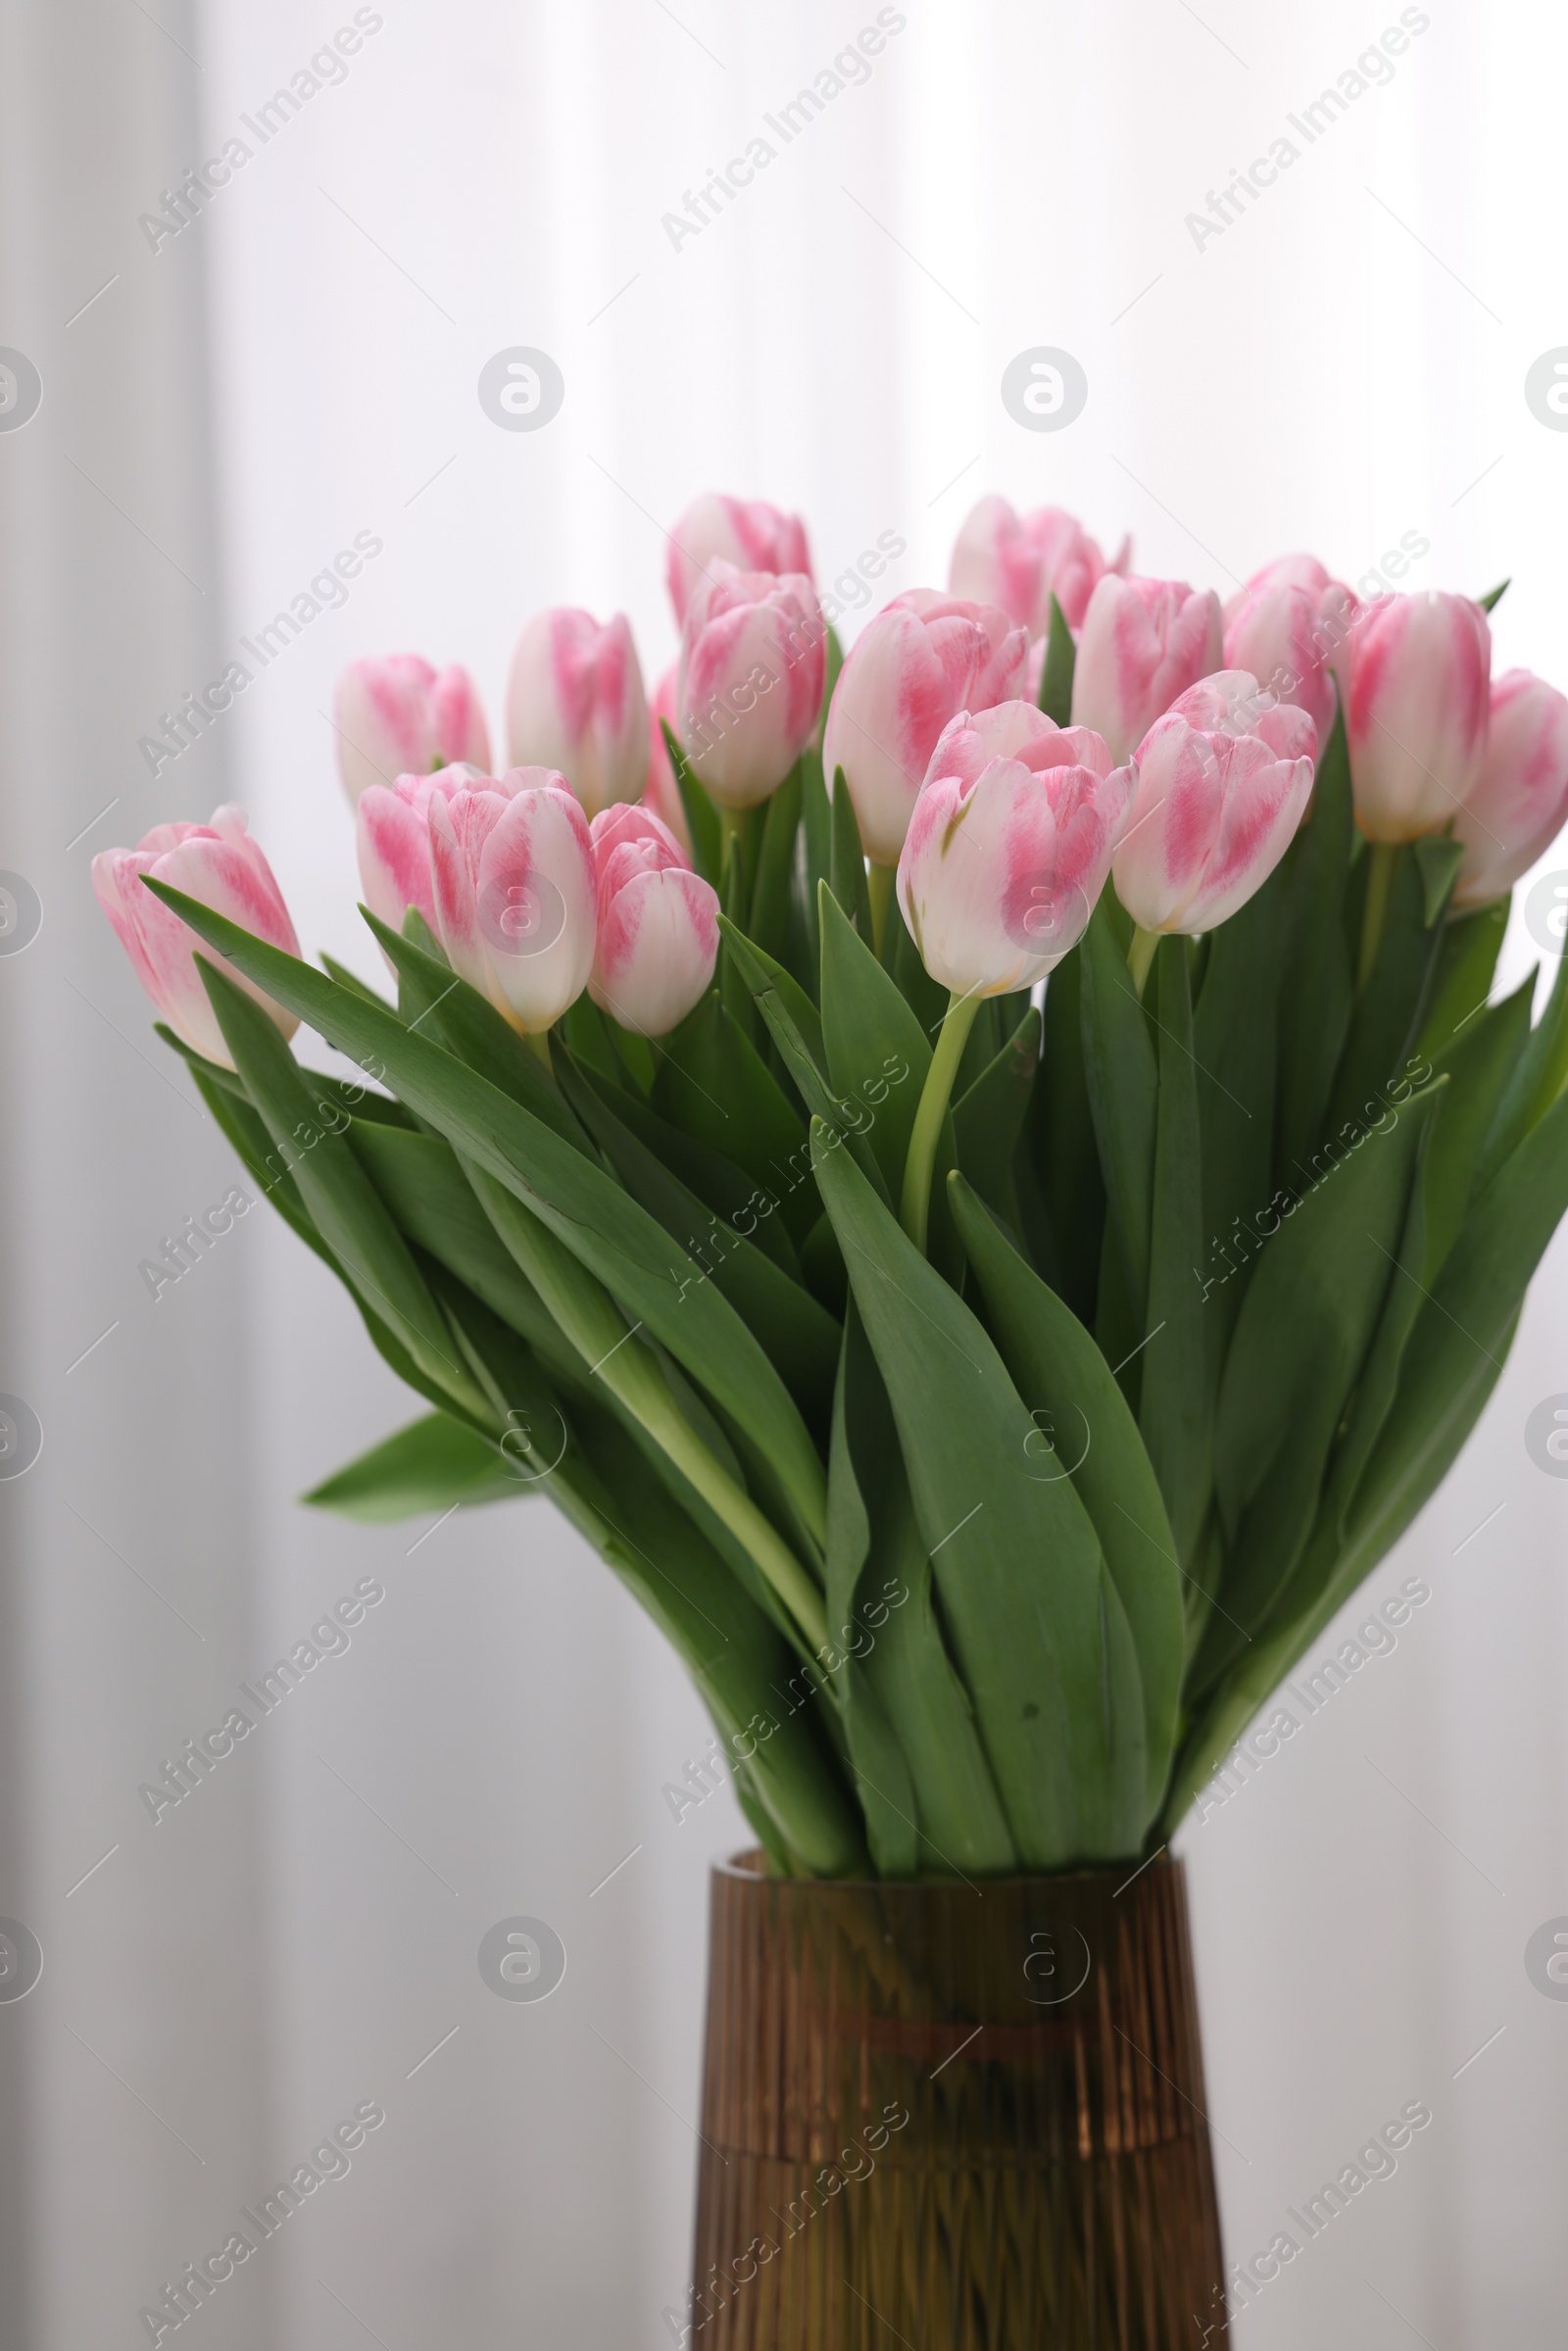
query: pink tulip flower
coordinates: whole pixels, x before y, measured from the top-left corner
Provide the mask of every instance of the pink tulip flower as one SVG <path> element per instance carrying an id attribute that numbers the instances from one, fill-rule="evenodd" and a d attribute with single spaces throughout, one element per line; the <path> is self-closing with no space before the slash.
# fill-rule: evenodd
<path id="1" fill-rule="evenodd" d="M 1280 557 L 1264 566 L 1223 605 L 1226 665 L 1250 669 L 1269 690 L 1308 710 L 1318 728 L 1320 753 L 1325 747 L 1334 717 L 1332 678 L 1338 686 L 1339 701 L 1348 712 L 1351 631 L 1362 607 L 1349 587 L 1333 578 L 1319 559 L 1303 553 Z M 1298 687 L 1287 692 L 1286 680 L 1295 675 Z M 1304 597 L 1310 609 L 1310 621 L 1298 600 Z"/>
<path id="2" fill-rule="evenodd" d="M 1152 726 L 1135 753 L 1136 786 L 1112 865 L 1116 895 L 1143 931 L 1196 936 L 1213 929 L 1246 903 L 1271 874 L 1296 833 L 1311 794 L 1317 736 L 1311 718 L 1294 706 L 1276 703 L 1248 672 L 1224 669 L 1191 688 Z"/>
<path id="3" fill-rule="evenodd" d="M 1337 695 L 1330 644 L 1310 590 L 1284 584 L 1253 589 L 1245 596 L 1224 627 L 1224 666 L 1252 673 L 1276 698 L 1304 711 L 1313 721 L 1319 746 L 1326 745 L 1336 716 Z"/>
<path id="4" fill-rule="evenodd" d="M 915 589 L 896 598 L 866 625 L 848 656 L 835 687 L 824 733 L 823 763 L 829 786 L 842 766 L 866 856 L 880 865 L 896 864 L 938 740 L 958 711 L 980 711 L 1022 694 L 1028 663 L 1028 636 L 999 608 Z"/>
<path id="5" fill-rule="evenodd" d="M 587 982 L 594 956 L 596 878 L 588 822 L 575 796 L 559 771 L 524 766 L 500 779 L 477 778 L 451 795 L 433 794 L 427 804 L 435 927 L 454 969 L 488 997 L 514 1028 L 525 1034 L 542 1034 L 578 998 Z"/>
<path id="6" fill-rule="evenodd" d="M 1491 645 L 1488 619 L 1478 605 L 1459 595 L 1427 593 L 1381 598 L 1362 612 L 1352 634 L 1348 735 L 1353 798 L 1360 830 L 1373 843 L 1398 844 L 1439 830 L 1457 816 L 1479 783 L 1487 738 Z"/>
<path id="7" fill-rule="evenodd" d="M 1125 760 L 1152 723 L 1186 690 L 1221 666 L 1223 656 L 1221 613 L 1213 592 L 1196 592 L 1184 583 L 1105 574 L 1094 589 L 1084 618 L 1077 652 L 1072 700 L 1072 720 L 1102 733 L 1116 759 Z"/>
<path id="8" fill-rule="evenodd" d="M 1049 631 L 1051 596 L 1054 593 L 1070 629 L 1079 629 L 1094 588 L 1106 572 L 1125 573 L 1130 558 L 1130 541 L 1125 539 L 1115 558 L 1108 563 L 1098 545 L 1068 512 L 1047 506 L 1020 517 L 1005 499 L 994 494 L 981 499 L 966 518 L 954 549 L 950 569 L 950 592 L 956 597 L 996 605 L 1035 639 Z"/>
<path id="9" fill-rule="evenodd" d="M 428 828 L 429 802 L 433 796 L 449 800 L 459 791 L 475 784 L 497 788 L 479 767 L 460 762 L 429 775 L 402 775 L 391 788 L 372 784 L 362 793 L 356 813 L 357 851 L 365 906 L 391 929 L 401 930 L 407 908 L 416 907 L 433 931 L 436 925 Z"/>
<path id="10" fill-rule="evenodd" d="M 356 807 L 362 792 L 372 784 L 391 786 L 402 774 L 430 772 L 448 764 L 467 761 L 486 771 L 491 763 L 488 733 L 475 689 L 466 671 L 455 663 L 438 672 L 418 655 L 398 655 L 351 661 L 339 677 L 334 713 L 340 774 L 351 804 Z"/>
<path id="11" fill-rule="evenodd" d="M 826 628 L 812 584 L 807 575 L 743 572 L 715 558 L 692 592 L 687 608 L 680 659 L 678 735 L 691 766 L 714 801 L 732 808 L 750 808 L 767 799 L 784 779 L 814 732 L 823 693 Z"/>
<path id="12" fill-rule="evenodd" d="M 515 649 L 507 694 L 509 756 L 512 766 L 544 765 L 564 774 L 590 818 L 604 808 L 635 798 L 644 784 L 649 716 L 642 676 L 627 618 L 619 613 L 602 627 L 587 612 L 564 608 L 540 612 L 525 625 Z"/>
<path id="13" fill-rule="evenodd" d="M 685 510 L 671 534 L 666 563 L 667 587 L 678 626 L 683 626 L 693 591 L 718 559 L 745 573 L 810 574 L 811 567 L 803 521 L 762 501 L 745 501 L 714 493 L 703 493 Z"/>
<path id="14" fill-rule="evenodd" d="M 666 1036 L 694 1007 L 711 983 L 718 949 L 718 898 L 710 886 L 693 872 L 672 833 L 645 808 L 625 806 L 608 808 L 593 819 L 591 833 L 597 877 L 597 944 L 588 988 L 593 1001 L 630 1032 L 647 1037 Z"/>
<path id="15" fill-rule="evenodd" d="M 1473 908 L 1502 897 L 1552 842 L 1568 817 L 1568 698 L 1525 669 L 1513 669 L 1492 682 L 1487 742 L 1481 774 L 1455 818 L 1455 834 L 1467 851 L 1454 891 L 1455 907 Z"/>
<path id="16" fill-rule="evenodd" d="M 297 957 L 300 944 L 266 856 L 248 834 L 245 813 L 226 804 L 204 825 L 178 821 L 154 827 L 133 850 L 111 850 L 95 857 L 91 870 L 94 891 L 159 1013 L 187 1046 L 210 1060 L 231 1068 L 232 1061 L 194 958 L 197 953 L 224 973 L 267 1010 L 287 1039 L 299 1022 L 205 944 L 189 926 L 143 886 L 143 874 L 172 885 L 270 944 Z"/>
<path id="17" fill-rule="evenodd" d="M 1301 588 L 1318 600 L 1335 583 L 1328 569 L 1319 559 L 1305 552 L 1294 552 L 1275 558 L 1261 567 L 1224 602 L 1223 616 L 1227 624 L 1247 599 L 1255 592 L 1267 588 L 1287 586 Z"/>
<path id="18" fill-rule="evenodd" d="M 661 721 L 666 722 L 679 741 L 678 701 L 679 662 L 670 665 L 659 682 L 649 707 L 649 762 L 641 801 L 675 837 L 688 859 L 692 852 L 688 821 L 664 742 Z"/>
<path id="19" fill-rule="evenodd" d="M 1105 879 L 1135 779 L 1130 768 L 1115 769 L 1104 740 L 1087 728 L 1061 728 L 1025 701 L 1010 700 L 981 713 L 957 712 L 934 748 L 898 863 L 899 904 L 930 975 L 962 999 L 981 998 L 1030 987 L 1057 964 L 1083 933 Z"/>

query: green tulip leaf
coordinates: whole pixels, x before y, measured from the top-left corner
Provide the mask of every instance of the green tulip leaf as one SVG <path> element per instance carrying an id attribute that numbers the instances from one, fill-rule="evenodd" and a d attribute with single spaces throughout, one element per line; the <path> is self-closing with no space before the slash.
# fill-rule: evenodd
<path id="1" fill-rule="evenodd" d="M 1087 1513 L 1068 1481 L 1039 1482 L 1031 1473 L 1030 1444 L 1038 1430 L 982 1325 L 915 1248 L 822 1122 L 813 1123 L 812 1141 L 818 1183 L 845 1254 L 853 1292 L 890 1398 L 921 1541 L 931 1561 L 943 1614 L 1020 1862 L 1025 1869 L 1056 1869 L 1136 1852 L 1147 1816 L 1147 1763 L 1143 1694 L 1131 1631 Z"/>

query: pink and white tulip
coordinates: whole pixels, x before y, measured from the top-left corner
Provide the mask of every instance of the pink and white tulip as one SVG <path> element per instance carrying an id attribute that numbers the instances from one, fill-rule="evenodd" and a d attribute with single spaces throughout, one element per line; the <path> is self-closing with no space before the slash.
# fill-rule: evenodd
<path id="1" fill-rule="evenodd" d="M 591 818 L 604 808 L 636 798 L 644 783 L 649 714 L 640 667 L 626 617 L 618 613 L 603 627 L 585 611 L 561 607 L 535 615 L 524 627 L 514 655 L 507 699 L 510 765 L 542 765 L 564 773 Z"/>
<path id="2" fill-rule="evenodd" d="M 1348 712 L 1351 631 L 1362 607 L 1351 589 L 1334 577 L 1317 558 L 1302 552 L 1278 558 L 1264 566 L 1223 605 L 1226 665 L 1250 669 L 1268 688 L 1309 711 L 1318 727 L 1321 754 L 1334 718 L 1332 676 L 1341 704 Z M 1286 692 L 1285 681 L 1294 674 L 1298 687 Z M 1305 598 L 1310 621 L 1298 600 Z"/>
<path id="3" fill-rule="evenodd" d="M 671 533 L 666 564 L 667 586 L 677 624 L 683 626 L 693 591 L 718 559 L 743 572 L 810 575 L 811 567 L 804 522 L 762 500 L 746 501 L 715 493 L 703 493 L 685 510 Z"/>
<path id="4" fill-rule="evenodd" d="M 433 794 L 427 805 L 435 928 L 454 969 L 480 991 L 522 1034 L 542 1034 L 577 999 L 588 981 L 595 946 L 596 879 L 588 820 L 564 776 L 542 767 L 522 767 L 498 780 L 478 777 L 451 795 Z"/>
<path id="5" fill-rule="evenodd" d="M 426 773 L 457 762 L 471 762 L 483 772 L 490 764 L 489 737 L 477 693 L 466 671 L 455 663 L 439 671 L 417 655 L 399 655 L 352 661 L 341 673 L 336 692 L 334 718 L 341 779 L 353 807 L 369 785 L 391 786 L 402 774 Z"/>
<path id="6" fill-rule="evenodd" d="M 1338 700 L 1332 655 L 1336 649 L 1311 592 L 1303 587 L 1283 584 L 1258 588 L 1246 594 L 1225 626 L 1224 666 L 1249 672 L 1281 701 L 1303 710 L 1312 720 L 1319 746 L 1326 746 L 1333 727 Z M 1348 650 L 1348 624 L 1344 640 Z"/>
<path id="7" fill-rule="evenodd" d="M 1467 851 L 1454 891 L 1454 906 L 1469 909 L 1502 897 L 1552 842 L 1568 817 L 1568 698 L 1525 669 L 1513 669 L 1491 683 L 1488 736 L 1481 774 L 1455 818 L 1455 834 Z"/>
<path id="8" fill-rule="evenodd" d="M 679 668 L 679 739 L 692 768 L 715 802 L 735 809 L 757 806 L 776 791 L 814 732 L 823 694 L 826 628 L 811 580 L 803 573 L 743 572 L 717 558 L 693 589 L 686 612 Z"/>
<path id="9" fill-rule="evenodd" d="M 665 722 L 679 741 L 678 700 L 679 662 L 671 664 L 659 681 L 649 707 L 649 759 L 642 802 L 672 834 L 689 859 L 691 850 L 689 825 L 664 740 L 662 722 Z"/>
<path id="10" fill-rule="evenodd" d="M 436 927 L 427 815 L 432 796 L 450 800 L 455 793 L 476 783 L 491 784 L 480 767 L 460 762 L 429 775 L 401 775 L 393 786 L 371 785 L 362 793 L 356 813 L 357 853 L 365 906 L 391 929 L 401 931 L 406 910 L 414 906 L 433 931 Z"/>
<path id="11" fill-rule="evenodd" d="M 1094 589 L 1084 618 L 1077 651 L 1072 699 L 1072 719 L 1102 734 L 1116 759 L 1125 761 L 1152 724 L 1185 691 L 1222 665 L 1223 654 L 1221 613 L 1217 597 L 1182 583 L 1105 574 Z"/>
<path id="12" fill-rule="evenodd" d="M 1275 558 L 1261 567 L 1224 602 L 1223 616 L 1228 623 L 1250 595 L 1264 588 L 1288 586 L 1305 589 L 1316 599 L 1336 583 L 1328 569 L 1319 559 L 1302 550 Z"/>
<path id="13" fill-rule="evenodd" d="M 1081 936 L 1102 891 L 1135 780 L 1129 768 L 1115 768 L 1103 739 L 1087 728 L 1060 728 L 1030 704 L 1013 699 L 980 713 L 958 712 L 936 743 L 899 860 L 897 890 L 906 921 L 931 977 L 961 997 L 986 997 L 1030 987 L 1057 964 Z"/>
<path id="14" fill-rule="evenodd" d="M 185 893 L 266 942 L 297 957 L 300 944 L 266 856 L 248 834 L 246 814 L 232 804 L 218 808 L 208 825 L 178 822 L 157 826 L 132 850 L 111 850 L 94 857 L 91 874 L 94 891 L 159 1013 L 188 1047 L 216 1063 L 233 1065 L 195 959 L 198 953 L 261 1004 L 288 1039 L 299 1022 L 206 945 L 188 925 L 142 884 L 146 874 Z"/>
<path id="15" fill-rule="evenodd" d="M 1109 562 L 1075 517 L 1063 510 L 1045 507 L 1022 516 L 1001 496 L 989 495 L 979 501 L 964 522 L 955 546 L 950 566 L 950 592 L 956 597 L 996 605 L 1035 639 L 1049 631 L 1051 598 L 1054 593 L 1071 629 L 1080 627 L 1094 588 L 1106 572 L 1125 573 L 1131 555 L 1129 539 Z"/>
<path id="16" fill-rule="evenodd" d="M 1141 930 L 1198 936 L 1221 924 L 1258 890 L 1284 856 L 1305 811 L 1312 790 L 1316 736 L 1312 719 L 1294 706 L 1273 702 L 1249 672 L 1224 669 L 1190 689 L 1152 727 L 1135 753 L 1136 783 L 1128 815 L 1112 863 L 1116 894 Z"/>
<path id="17" fill-rule="evenodd" d="M 868 623 L 850 652 L 835 687 L 824 733 L 823 765 L 831 789 L 837 768 L 843 767 L 865 855 L 880 865 L 896 864 L 938 740 L 957 712 L 985 710 L 1022 694 L 1028 663 L 1028 636 L 998 607 L 915 589 L 896 598 Z"/>
<path id="18" fill-rule="evenodd" d="M 625 806 L 603 810 L 590 826 L 597 878 L 597 944 L 588 987 L 592 1000 L 628 1031 L 648 1038 L 667 1035 L 696 1005 L 711 982 L 719 944 L 717 893 L 694 872 L 671 832 L 646 808 Z"/>
<path id="19" fill-rule="evenodd" d="M 1479 783 L 1487 744 L 1491 643 L 1486 613 L 1464 596 L 1426 593 L 1383 598 L 1365 609 L 1352 633 L 1348 736 L 1354 810 L 1362 833 L 1374 843 L 1398 844 L 1441 829 L 1459 814 Z"/>

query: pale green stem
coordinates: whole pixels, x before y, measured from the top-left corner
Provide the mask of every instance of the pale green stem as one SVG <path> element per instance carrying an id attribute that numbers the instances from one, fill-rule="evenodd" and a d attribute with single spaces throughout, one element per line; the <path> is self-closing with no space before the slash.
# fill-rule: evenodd
<path id="1" fill-rule="evenodd" d="M 524 1041 L 527 1046 L 542 1062 L 546 1070 L 554 1074 L 549 1042 L 549 1031 L 524 1032 Z"/>
<path id="2" fill-rule="evenodd" d="M 955 992 L 951 997 L 921 1095 L 907 1151 L 903 1188 L 901 1219 L 905 1232 L 923 1254 L 926 1249 L 930 1192 L 937 1149 L 958 1066 L 979 1005 L 979 998 L 971 993 L 960 997 Z"/>
<path id="3" fill-rule="evenodd" d="M 896 876 L 896 867 L 871 860 L 868 869 L 868 886 L 873 951 L 879 960 L 882 956 L 886 928 Z"/>
<path id="4" fill-rule="evenodd" d="M 1138 997 L 1142 999 L 1161 934 L 1146 930 L 1136 924 L 1127 955 L 1127 961 Z"/>
<path id="5" fill-rule="evenodd" d="M 1360 945 L 1357 978 L 1357 994 L 1365 990 L 1374 968 L 1386 926 L 1393 885 L 1401 848 L 1399 844 L 1372 843 L 1369 852 L 1369 867 Z"/>

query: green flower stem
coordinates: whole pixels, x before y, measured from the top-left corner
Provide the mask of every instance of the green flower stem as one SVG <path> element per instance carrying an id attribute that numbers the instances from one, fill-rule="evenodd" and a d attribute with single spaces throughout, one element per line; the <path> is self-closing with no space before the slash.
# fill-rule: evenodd
<path id="1" fill-rule="evenodd" d="M 872 933 L 872 949 L 877 958 L 881 960 L 888 916 L 896 876 L 896 867 L 871 860 L 868 869 L 868 889 Z"/>
<path id="2" fill-rule="evenodd" d="M 926 1247 L 930 1193 L 936 1153 L 957 1068 L 981 1000 L 972 992 L 961 997 L 955 992 L 951 997 L 918 1105 L 906 1156 L 900 1217 L 906 1234 L 924 1254 Z"/>
<path id="3" fill-rule="evenodd" d="M 527 1046 L 541 1061 L 547 1071 L 553 1073 L 548 1030 L 537 1032 L 523 1032 L 524 1041 Z"/>
<path id="4" fill-rule="evenodd" d="M 1386 843 L 1372 843 L 1369 852 L 1369 866 L 1357 972 L 1357 994 L 1364 992 L 1376 963 L 1386 925 L 1393 885 L 1402 845 Z"/>
<path id="5" fill-rule="evenodd" d="M 466 1161 L 470 1182 L 504 1244 L 587 1367 L 646 1430 L 746 1550 L 799 1626 L 813 1654 L 827 1643 L 827 1622 L 821 1592 L 797 1555 L 750 1496 L 708 1448 L 679 1408 L 656 1353 L 628 1325 L 610 1294 L 540 1219 L 485 1171 Z"/>
<path id="6" fill-rule="evenodd" d="M 1160 934 L 1147 930 L 1136 924 L 1127 955 L 1127 960 L 1138 998 L 1142 999 L 1159 941 Z"/>

